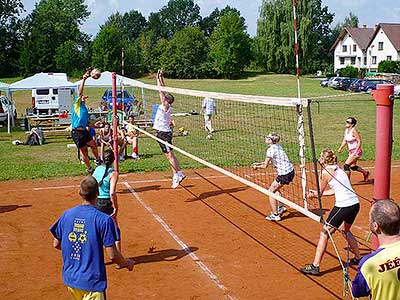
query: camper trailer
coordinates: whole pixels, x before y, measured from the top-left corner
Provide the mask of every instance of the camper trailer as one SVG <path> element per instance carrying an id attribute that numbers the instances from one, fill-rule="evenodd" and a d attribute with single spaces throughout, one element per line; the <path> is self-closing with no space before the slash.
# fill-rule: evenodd
<path id="1" fill-rule="evenodd" d="M 72 104 L 72 99 L 74 90 L 70 88 L 39 88 L 35 89 L 32 89 L 32 111 L 34 115 L 57 115 L 61 113 L 67 112 L 71 112 Z M 67 81 L 67 75 L 64 73 L 51 73 L 51 75 L 64 80 Z"/>
<path id="2" fill-rule="evenodd" d="M 72 96 L 73 90 L 66 88 L 43 88 L 41 89 L 32 89 L 32 108 L 33 114 L 38 115 L 51 115 L 58 114 L 64 112 L 70 112 L 72 105 Z"/>

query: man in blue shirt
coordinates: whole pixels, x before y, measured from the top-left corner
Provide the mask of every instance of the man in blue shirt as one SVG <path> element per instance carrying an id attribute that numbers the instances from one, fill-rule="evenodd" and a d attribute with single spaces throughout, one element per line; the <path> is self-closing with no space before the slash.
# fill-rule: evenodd
<path id="1" fill-rule="evenodd" d="M 98 185 L 96 179 L 91 176 L 87 176 L 81 181 L 79 193 L 83 200 L 82 204 L 66 211 L 62 215 L 50 229 L 54 237 L 53 246 L 62 251 L 63 265 L 62 275 L 64 283 L 67 287 L 74 300 L 82 299 L 105 300 L 105 291 L 107 287 L 106 272 L 104 260 L 103 247 L 104 247 L 110 259 L 121 267 L 126 267 L 130 272 L 133 268 L 134 261 L 130 259 L 125 259 L 117 249 L 115 243 L 119 236 L 113 219 L 109 216 L 96 209 L 95 204 L 98 194 Z"/>
<path id="2" fill-rule="evenodd" d="M 82 154 L 84 162 L 87 168 L 88 173 L 93 173 L 93 169 L 90 164 L 88 152 L 88 146 L 90 147 L 94 156 L 96 160 L 96 164 L 99 164 L 99 156 L 97 146 L 90 133 L 87 128 L 89 124 L 89 119 L 88 110 L 85 103 L 88 97 L 83 95 L 85 82 L 90 76 L 90 70 L 88 70 L 83 76 L 81 85 L 79 87 L 78 94 L 75 98 L 72 108 L 72 130 L 71 135 L 74 142 Z"/>

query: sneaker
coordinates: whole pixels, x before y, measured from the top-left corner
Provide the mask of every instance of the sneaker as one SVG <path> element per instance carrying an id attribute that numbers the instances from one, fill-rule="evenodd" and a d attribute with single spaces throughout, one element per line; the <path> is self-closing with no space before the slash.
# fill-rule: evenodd
<path id="1" fill-rule="evenodd" d="M 124 155 L 120 155 L 119 157 L 119 161 L 124 161 L 125 160 Z"/>
<path id="2" fill-rule="evenodd" d="M 301 272 L 305 274 L 314 275 L 319 275 L 320 273 L 320 271 L 319 266 L 314 266 L 313 264 L 309 264 L 304 267 L 300 269 Z"/>
<path id="3" fill-rule="evenodd" d="M 266 220 L 275 221 L 280 221 L 281 219 L 280 215 L 278 214 L 271 213 L 270 215 L 265 217 Z"/>
<path id="4" fill-rule="evenodd" d="M 88 172 L 86 173 L 93 174 L 94 170 L 92 167 L 89 167 L 89 169 L 88 167 L 86 171 Z"/>
<path id="5" fill-rule="evenodd" d="M 351 259 L 350 262 L 351 265 L 358 265 L 361 259 L 359 259 L 355 257 Z"/>
<path id="6" fill-rule="evenodd" d="M 284 205 L 282 205 L 278 207 L 278 214 L 281 215 L 288 210 L 287 209 Z"/>
<path id="7" fill-rule="evenodd" d="M 178 187 L 180 183 L 184 180 L 186 176 L 182 173 L 178 173 L 174 175 L 172 181 L 172 186 L 170 186 L 174 189 Z"/>
<path id="8" fill-rule="evenodd" d="M 132 153 L 131 157 L 136 160 L 140 160 L 140 158 L 138 154 L 136 153 Z"/>

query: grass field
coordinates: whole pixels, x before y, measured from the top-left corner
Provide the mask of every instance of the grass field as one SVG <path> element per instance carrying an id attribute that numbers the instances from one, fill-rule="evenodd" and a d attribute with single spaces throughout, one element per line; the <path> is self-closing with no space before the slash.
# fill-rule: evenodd
<path id="1" fill-rule="evenodd" d="M 65 144 L 73 142 L 66 137 L 48 137 L 45 145 L 33 147 L 21 146 L 12 146 L 11 141 L 16 139 L 25 140 L 25 131 L 14 129 L 11 135 L 7 135 L 6 128 L 2 127 L 0 131 L 0 161 L 2 168 L 0 175 L 0 180 L 31 178 L 46 178 L 84 174 L 84 169 L 76 158 L 76 150 L 67 149 Z M 370 95 L 353 94 L 343 97 L 320 99 L 315 99 L 312 107 L 313 123 L 317 152 L 326 147 L 337 149 L 343 136 L 344 122 L 348 116 L 355 116 L 359 121 L 358 127 L 363 139 L 364 160 L 373 160 L 375 153 L 375 104 Z M 166 80 L 168 86 L 190 89 L 230 93 L 272 96 L 295 97 L 297 93 L 295 76 L 289 75 L 259 74 L 249 74 L 246 78 L 238 80 Z M 169 168 L 168 164 L 155 142 L 147 138 L 141 138 L 140 145 L 142 159 L 138 162 L 127 160 L 121 164 L 121 172 L 137 172 L 155 170 L 165 170 Z M 318 80 L 311 78 L 301 78 L 302 97 L 312 98 L 320 96 L 339 94 L 347 94 L 342 92 L 326 88 L 320 88 Z M 23 115 L 26 107 L 30 107 L 31 99 L 31 92 L 27 91 L 15 92 L 13 96 L 17 106 L 19 116 Z M 89 95 L 88 107 L 97 107 L 105 89 L 87 88 L 85 92 Z M 395 105 L 394 120 L 394 138 L 400 134 L 399 117 L 399 110 Z M 185 157 L 178 156 L 183 168 L 200 167 L 197 163 Z M 188 144 L 190 139 L 179 137 L 174 141 L 184 149 Z M 395 138 L 394 143 L 393 159 L 399 159 L 400 155 L 398 151 L 399 143 Z M 139 80 L 149 83 L 154 84 L 154 78 L 147 77 Z M 20 78 L 0 79 L 0 81 L 10 83 Z M 179 111 L 178 100 L 174 110 Z M 340 156 L 341 161 L 345 158 L 346 153 Z M 230 163 L 221 161 L 221 164 Z M 204 143 L 198 139 L 199 144 Z"/>

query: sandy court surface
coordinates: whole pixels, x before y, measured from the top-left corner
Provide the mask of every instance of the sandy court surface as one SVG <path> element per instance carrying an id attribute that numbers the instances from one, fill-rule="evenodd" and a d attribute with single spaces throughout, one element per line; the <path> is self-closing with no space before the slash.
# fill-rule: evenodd
<path id="1" fill-rule="evenodd" d="M 343 274 L 331 244 L 321 266 L 322 276 L 312 277 L 302 275 L 297 269 L 312 261 L 321 225 L 290 209 L 280 223 L 263 220 L 268 211 L 266 196 L 240 183 L 208 169 L 186 170 L 187 177 L 180 188 L 174 190 L 170 188 L 170 173 L 146 173 L 121 175 L 118 187 L 120 210 L 119 220 L 122 233 L 123 254 L 134 259 L 137 263 L 133 271 L 118 270 L 111 264 L 107 264 L 108 280 L 107 299 L 252 299 L 343 299 Z M 0 223 L 0 278 L 1 282 L 0 293 L 6 299 L 70 299 L 61 279 L 61 253 L 52 248 L 52 237 L 48 229 L 64 210 L 79 204 L 78 187 L 81 178 L 65 178 L 58 180 L 1 182 Z M 367 235 L 369 202 L 361 197 L 361 211 L 356 221 L 354 231 L 364 242 Z M 373 180 L 361 184 L 361 175 L 355 174 L 352 179 L 354 188 L 363 198 L 372 199 L 373 191 Z M 400 188 L 400 169 L 393 166 L 391 196 L 396 199 Z M 335 239 L 342 258 L 346 259 L 346 242 L 340 235 L 336 233 Z M 324 198 L 323 208 L 330 209 L 332 205 L 332 198 Z M 351 267 L 349 276 L 354 277 L 356 269 Z M 361 247 L 364 254 L 370 251 L 366 245 Z"/>

